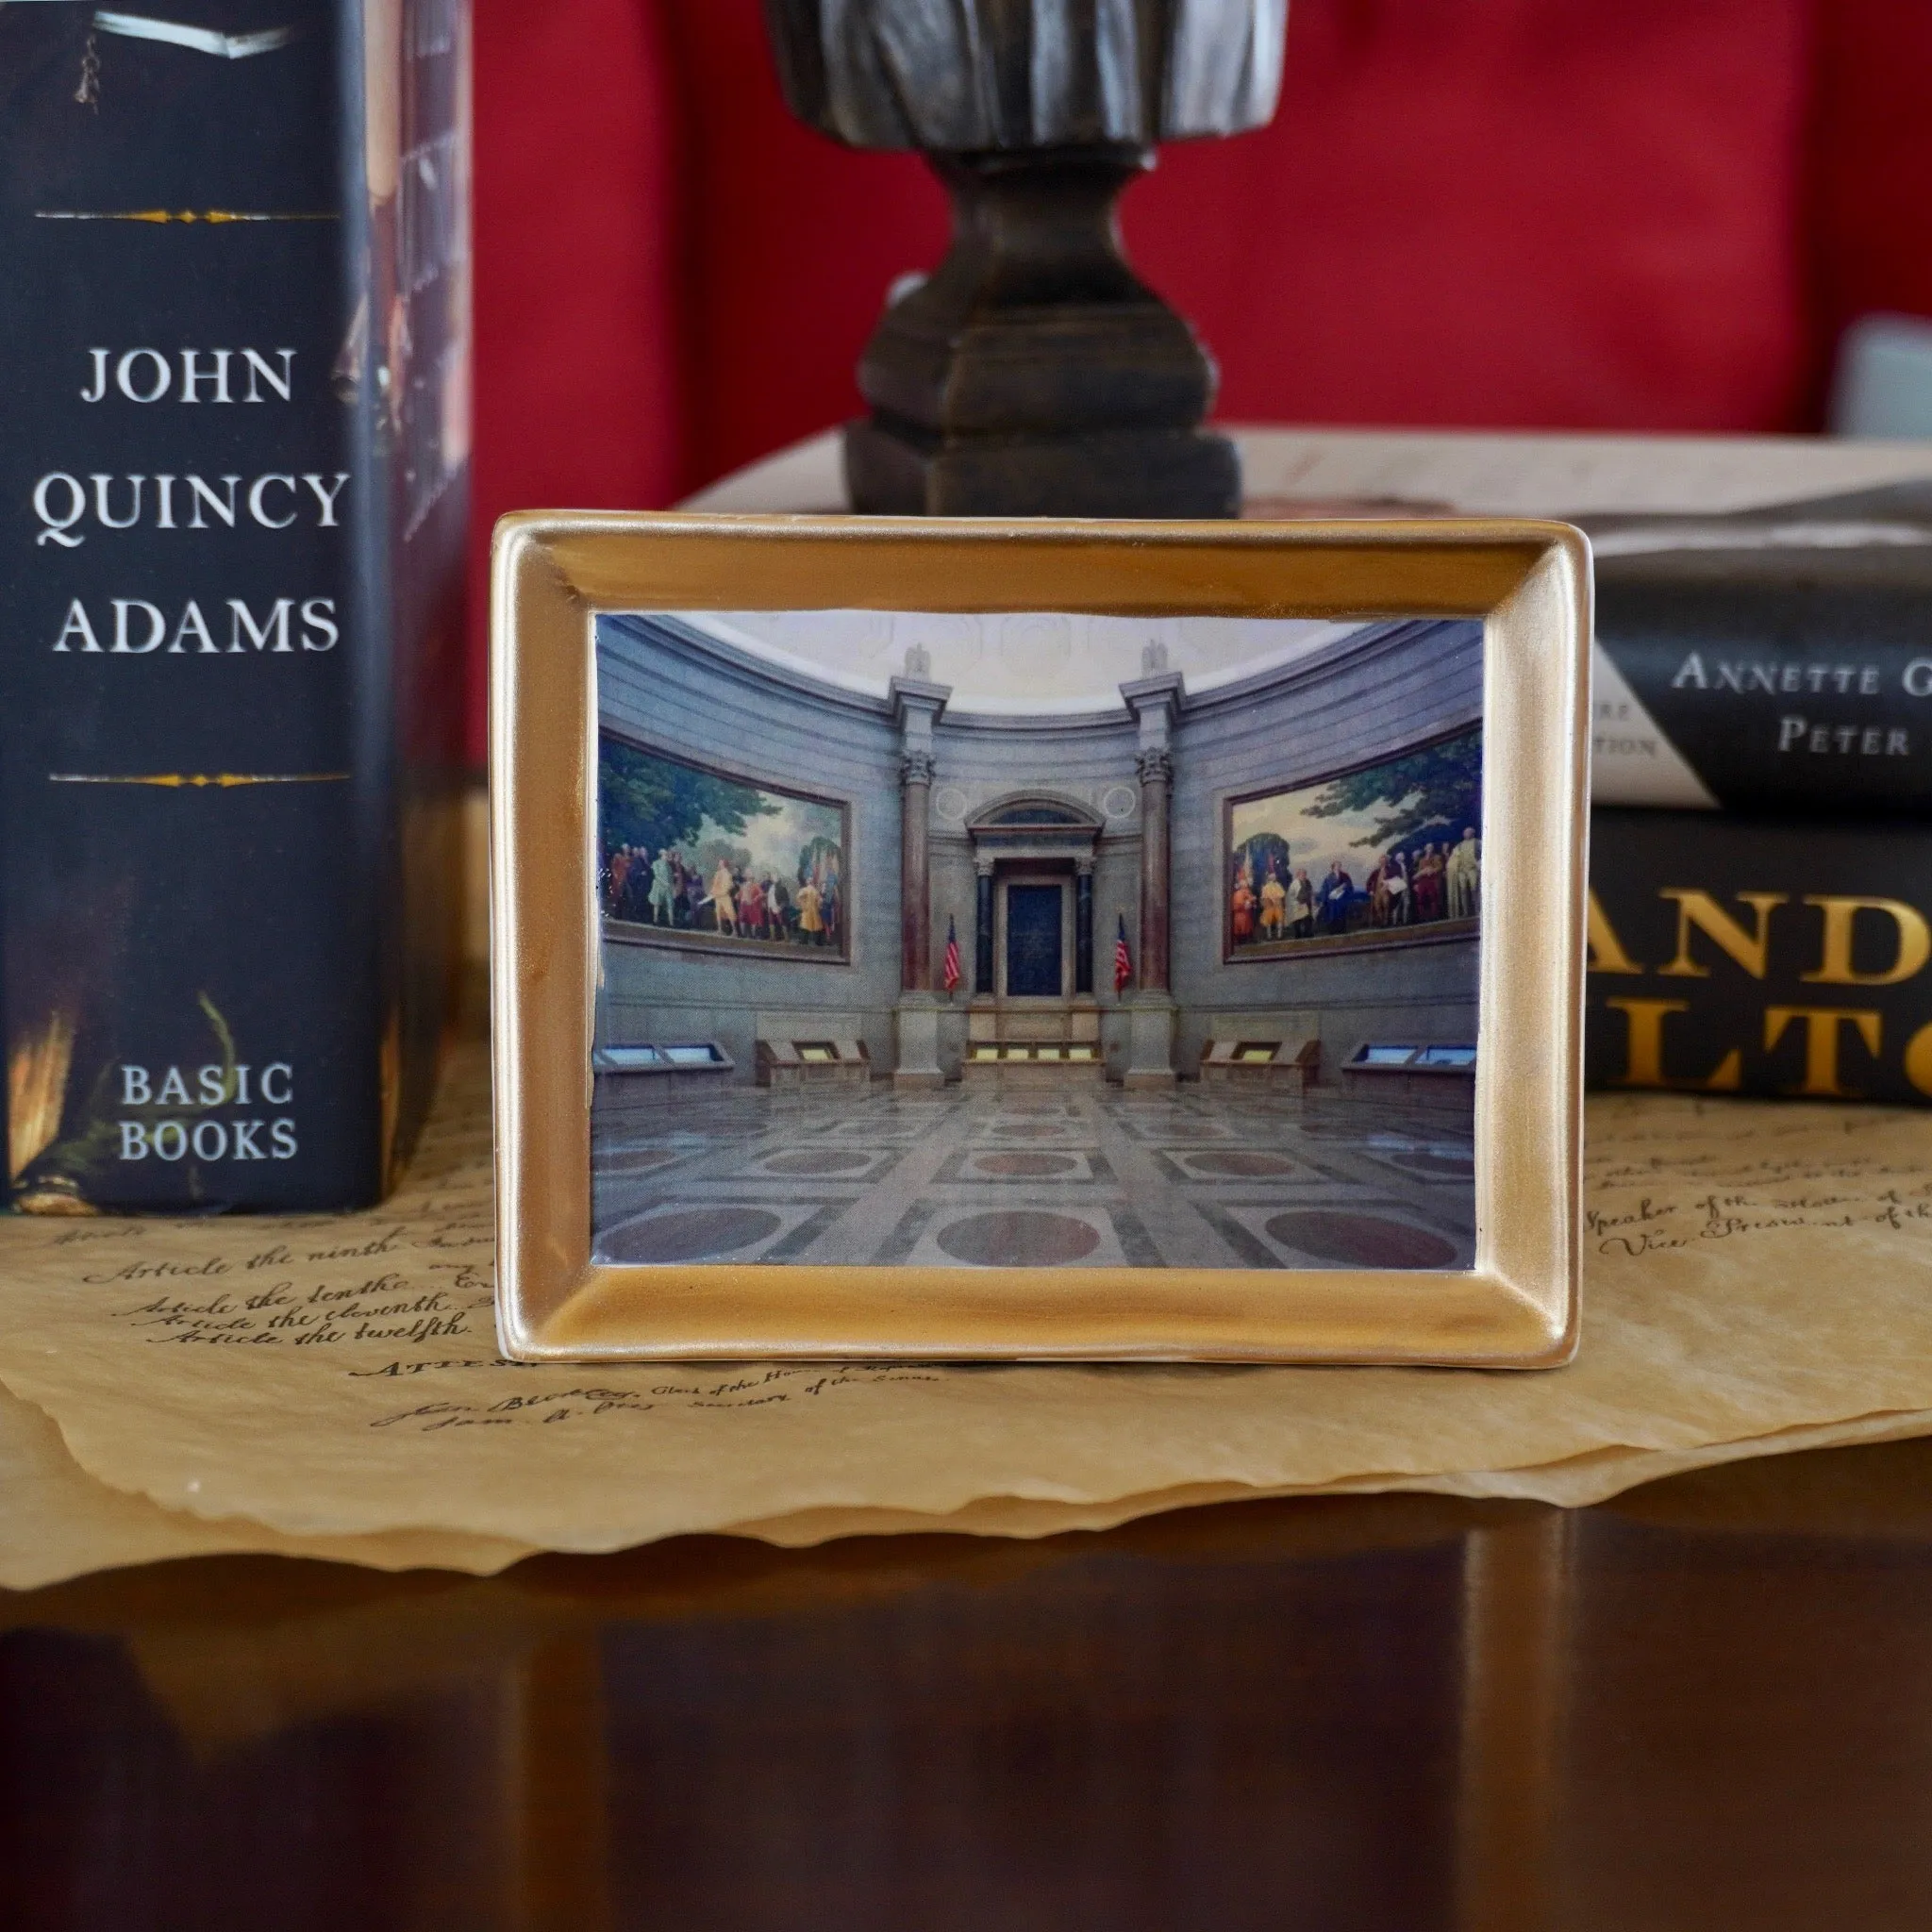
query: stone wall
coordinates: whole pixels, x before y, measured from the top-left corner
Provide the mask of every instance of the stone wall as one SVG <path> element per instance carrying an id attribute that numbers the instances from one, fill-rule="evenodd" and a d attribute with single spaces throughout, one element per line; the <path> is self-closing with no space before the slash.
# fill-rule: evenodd
<path id="1" fill-rule="evenodd" d="M 851 841 L 842 875 L 850 934 L 850 964 L 677 949 L 619 939 L 607 943 L 605 984 L 598 1005 L 598 1044 L 715 1040 L 732 1056 L 741 1082 L 753 1078 L 758 1013 L 813 1018 L 825 1036 L 862 1037 L 876 1069 L 891 1070 L 894 1053 L 892 1008 L 899 990 L 899 743 L 888 704 L 795 675 L 702 636 L 671 619 L 625 616 L 599 619 L 597 663 L 600 721 L 642 745 L 752 783 L 767 782 L 846 804 Z"/>
<path id="2" fill-rule="evenodd" d="M 1173 988 L 1180 1011 L 1175 1064 L 1184 1076 L 1197 1065 L 1203 1041 L 1285 1019 L 1291 1030 L 1319 1036 L 1328 1078 L 1363 1040 L 1472 1042 L 1475 1037 L 1478 946 L 1475 938 L 1323 956 L 1223 962 L 1223 809 L 1229 799 L 1271 789 L 1289 789 L 1383 759 L 1481 721 L 1482 628 L 1476 622 L 1391 623 L 1275 675 L 1265 675 L 1187 699 L 1175 730 L 1173 830 Z"/>

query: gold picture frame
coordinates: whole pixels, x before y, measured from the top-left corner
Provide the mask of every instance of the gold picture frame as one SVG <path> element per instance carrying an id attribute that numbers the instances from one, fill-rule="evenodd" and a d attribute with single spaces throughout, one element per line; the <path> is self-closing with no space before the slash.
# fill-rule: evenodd
<path id="1" fill-rule="evenodd" d="M 1562 524 L 1497 520 L 1191 524 L 525 512 L 500 523 L 494 543 L 491 711 L 492 1003 L 499 1339 L 518 1360 L 822 1358 L 1242 1361 L 1552 1366 L 1573 1355 L 1578 1328 L 1582 1031 L 1591 589 L 1587 541 Z M 607 613 L 830 610 L 1351 619 L 1465 618 L 1480 621 L 1485 818 L 1474 1132 L 1474 1266 L 1280 1268 L 630 1265 L 592 1261 L 591 1128 L 598 971 L 596 619 Z"/>

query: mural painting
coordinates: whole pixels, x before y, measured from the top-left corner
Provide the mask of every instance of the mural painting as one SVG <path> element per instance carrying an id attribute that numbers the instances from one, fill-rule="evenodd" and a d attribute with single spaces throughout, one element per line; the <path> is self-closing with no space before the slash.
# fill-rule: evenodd
<path id="1" fill-rule="evenodd" d="M 1480 917 L 1482 735 L 1479 727 L 1409 751 L 1394 758 L 1301 786 L 1235 800 L 1228 805 L 1224 874 L 1226 958 L 1274 958 L 1308 947 L 1324 950 L 1412 943 L 1475 931 Z"/>
<path id="2" fill-rule="evenodd" d="M 600 895 L 602 912 L 625 938 L 736 951 L 845 958 L 851 917 L 844 884 L 847 833 L 843 805 L 756 785 L 639 746 L 607 731 L 600 739 L 599 774 Z"/>

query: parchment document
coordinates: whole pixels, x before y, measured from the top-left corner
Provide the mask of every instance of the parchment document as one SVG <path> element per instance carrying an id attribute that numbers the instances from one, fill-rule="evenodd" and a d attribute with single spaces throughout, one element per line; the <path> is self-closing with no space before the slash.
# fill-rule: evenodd
<path id="1" fill-rule="evenodd" d="M 1101 1524 L 1188 1502 L 1305 1491 L 1408 1488 L 1588 1503 L 1672 1470 L 1772 1450 L 1932 1432 L 1932 1117 L 1911 1111 L 1614 1095 L 1590 1107 L 1586 1311 L 1580 1359 L 1552 1373 L 1199 1367 L 516 1366 L 493 1349 L 486 1064 L 475 1046 L 460 1055 L 406 1188 L 380 1211 L 347 1218 L 10 1222 L 0 1228 L 0 1381 L 19 1401 L 0 1404 L 0 1581 L 17 1585 L 189 1549 L 298 1549 L 361 1561 L 493 1570 L 528 1548 L 603 1551 L 679 1532 L 732 1530 L 792 1543 L 859 1531 L 943 1528 L 1027 1535 Z"/>

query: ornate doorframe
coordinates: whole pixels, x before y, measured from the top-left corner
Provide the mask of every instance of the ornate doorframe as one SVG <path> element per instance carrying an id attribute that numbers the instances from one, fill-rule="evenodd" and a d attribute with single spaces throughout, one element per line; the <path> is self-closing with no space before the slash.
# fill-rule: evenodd
<path id="1" fill-rule="evenodd" d="M 1096 849 L 1105 823 L 1101 815 L 1082 802 L 1047 791 L 1029 791 L 1002 795 L 971 816 L 966 823 L 976 874 L 976 897 L 974 991 L 975 998 L 1006 998 L 1006 929 L 1004 882 L 1048 883 L 1073 873 L 1072 947 L 1067 947 L 1063 908 L 1062 999 L 1092 992 L 1092 877 Z M 1025 879 L 1025 867 L 1030 862 L 1038 869 L 1035 878 Z"/>

